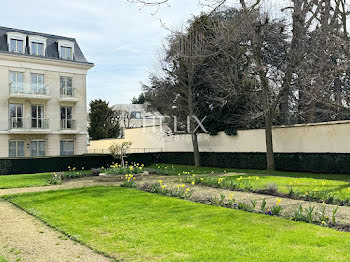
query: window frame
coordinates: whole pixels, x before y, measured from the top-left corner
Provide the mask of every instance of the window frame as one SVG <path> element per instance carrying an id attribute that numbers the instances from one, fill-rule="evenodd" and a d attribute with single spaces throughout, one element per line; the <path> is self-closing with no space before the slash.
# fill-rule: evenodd
<path id="1" fill-rule="evenodd" d="M 75 140 L 73 139 L 64 139 L 60 140 L 60 156 L 70 156 L 74 155 L 75 151 Z M 69 148 L 69 143 L 72 143 L 73 145 L 73 151 L 68 150 L 64 150 L 64 146 L 66 143 L 66 148 Z"/>
<path id="2" fill-rule="evenodd" d="M 7 37 L 8 50 L 10 53 L 21 54 L 25 54 L 26 52 L 26 47 L 27 41 L 26 43 L 27 35 L 17 32 L 8 32 L 6 33 Z M 16 50 L 11 50 L 11 40 L 12 40 L 16 41 Z M 18 49 L 18 45 L 17 41 L 23 41 L 22 42 L 22 49 L 20 52 Z"/>
<path id="3" fill-rule="evenodd" d="M 33 94 L 46 94 L 45 81 L 45 76 L 44 74 L 36 73 L 31 73 L 31 89 Z M 42 77 L 42 82 L 40 85 L 39 81 L 39 77 Z M 35 76 L 35 78 L 36 82 L 34 84 L 33 80 L 33 76 Z"/>
<path id="4" fill-rule="evenodd" d="M 43 56 L 45 55 L 44 44 L 44 43 L 36 41 L 32 41 L 30 44 L 31 54 L 34 55 L 39 56 Z M 39 45 L 42 45 L 42 53 L 39 53 Z M 35 46 L 35 50 L 33 50 L 33 45 Z"/>
<path id="5" fill-rule="evenodd" d="M 73 96 L 73 77 L 67 76 L 60 76 L 60 94 L 63 96 Z M 68 83 L 70 79 L 70 85 L 69 87 Z M 62 87 L 62 84 L 64 81 L 64 85 Z"/>
<path id="6" fill-rule="evenodd" d="M 24 72 L 14 71 L 9 71 L 9 79 L 11 90 L 11 91 L 15 91 L 15 93 L 23 93 L 24 91 Z M 22 76 L 22 82 L 18 82 L 19 76 L 20 73 Z M 14 79 L 12 79 L 14 74 L 15 76 L 15 81 L 11 81 Z"/>
<path id="7" fill-rule="evenodd" d="M 25 157 L 25 141 L 23 140 L 9 140 L 9 144 L 8 142 L 9 147 L 9 157 L 15 157 L 13 158 L 21 157 Z M 11 151 L 10 150 L 11 150 L 10 143 L 15 143 L 16 145 L 16 150 L 15 155 L 11 155 Z M 19 155 L 19 149 L 18 145 L 19 143 L 23 143 L 23 155 Z"/>
<path id="8" fill-rule="evenodd" d="M 38 129 L 42 129 L 44 128 L 45 114 L 45 106 L 42 104 L 32 104 L 31 107 L 31 128 Z M 33 110 L 34 106 L 36 109 L 36 115 L 37 116 L 33 117 Z M 41 107 L 41 115 L 39 118 L 39 112 L 38 108 Z M 33 125 L 33 120 L 35 121 L 36 125 Z"/>
<path id="9" fill-rule="evenodd" d="M 24 126 L 24 104 L 16 103 L 9 103 L 9 115 L 10 127 L 13 128 L 23 128 Z M 15 106 L 15 116 L 11 116 L 11 107 L 12 105 Z M 19 105 L 21 108 L 21 116 L 18 116 L 18 111 Z M 13 123 L 12 118 L 15 118 L 16 122 L 15 122 L 16 124 Z M 19 122 L 19 126 L 18 124 Z M 18 121 L 19 120 L 21 121 Z"/>
<path id="10" fill-rule="evenodd" d="M 131 114 L 131 118 L 137 119 L 141 119 L 142 117 L 141 116 L 141 112 L 139 111 L 132 111 Z M 139 117 L 136 116 L 140 115 L 139 116 Z"/>
<path id="11" fill-rule="evenodd" d="M 64 129 L 73 129 L 73 107 L 71 106 L 62 106 L 61 104 L 60 108 L 60 112 L 61 128 Z M 62 110 L 64 107 L 64 116 L 66 117 L 62 118 Z M 70 116 L 68 113 L 68 109 L 70 109 Z M 68 117 L 69 116 L 71 117 Z"/>
<path id="12" fill-rule="evenodd" d="M 71 41 L 65 40 L 58 40 L 57 43 L 58 48 L 59 58 L 66 60 L 74 60 L 75 51 L 74 46 L 75 48 L 75 43 Z M 70 56 L 68 59 L 66 55 L 65 57 L 66 51 L 65 51 L 63 55 L 62 53 L 62 47 L 63 48 L 70 48 L 71 52 Z M 64 50 L 66 49 L 63 49 Z"/>
<path id="13" fill-rule="evenodd" d="M 30 156 L 33 157 L 41 157 L 46 156 L 46 140 L 42 139 L 35 139 L 30 141 Z M 40 143 L 44 143 L 44 154 L 39 154 L 40 152 Z M 33 143 L 37 144 L 35 146 L 36 151 L 35 155 L 31 154 L 33 153 L 32 144 L 33 146 L 32 142 Z"/>

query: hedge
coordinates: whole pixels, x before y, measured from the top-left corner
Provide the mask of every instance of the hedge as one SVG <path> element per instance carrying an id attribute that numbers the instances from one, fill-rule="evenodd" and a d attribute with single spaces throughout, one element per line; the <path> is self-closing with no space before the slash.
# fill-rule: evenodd
<path id="1" fill-rule="evenodd" d="M 109 155 L 94 155 L 89 154 L 78 156 L 31 158 L 4 158 L 0 159 L 0 175 L 66 171 L 68 166 L 89 169 L 104 166 L 108 166 L 113 162 L 117 162 Z M 350 174 L 350 154 L 346 153 L 276 153 L 275 156 L 276 169 L 283 171 L 309 172 L 322 173 L 345 173 Z M 211 167 L 219 167 L 245 169 L 266 169 L 266 157 L 265 153 L 223 153 L 203 152 L 200 154 L 201 160 L 201 165 Z M 127 161 L 148 165 L 152 163 L 161 163 L 193 165 L 193 153 L 189 152 L 162 152 L 160 153 L 139 153 L 129 154 Z"/>
<path id="2" fill-rule="evenodd" d="M 68 166 L 72 167 L 76 167 L 78 170 L 83 168 L 88 169 L 100 167 L 104 166 L 105 167 L 110 165 L 111 163 L 116 162 L 111 155 L 96 155 L 86 154 L 88 155 L 72 156 L 42 157 L 43 158 L 0 158 L 0 175 L 17 174 L 26 174 L 48 172 L 55 172 L 64 171 L 68 170 Z M 152 156 L 140 155 L 134 155 L 130 156 L 128 160 L 131 162 L 141 162 L 148 165 L 151 164 Z"/>
<path id="3" fill-rule="evenodd" d="M 324 173 L 343 173 L 350 174 L 350 153 L 275 153 L 275 162 L 276 170 L 285 171 L 305 172 Z M 221 167 L 243 169 L 266 169 L 266 154 L 258 152 L 240 153 L 226 153 L 202 152 L 200 155 L 200 161 L 202 166 L 215 167 Z M 165 152 L 161 153 L 153 153 L 153 163 L 169 163 L 191 165 L 194 163 L 193 157 L 193 153 L 189 152 Z"/>

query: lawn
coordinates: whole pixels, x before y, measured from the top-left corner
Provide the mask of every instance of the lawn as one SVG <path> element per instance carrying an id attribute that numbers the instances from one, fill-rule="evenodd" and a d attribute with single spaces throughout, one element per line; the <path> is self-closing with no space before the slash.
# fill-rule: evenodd
<path id="1" fill-rule="evenodd" d="M 284 177 L 278 176 L 256 175 L 253 176 L 249 174 L 242 175 L 237 173 L 236 175 L 226 176 L 216 176 L 204 177 L 204 181 L 200 179 L 200 176 L 196 177 L 189 177 L 188 182 L 196 181 L 195 182 L 210 186 L 217 186 L 229 188 L 231 187 L 232 183 L 239 188 L 255 190 L 271 188 L 275 184 L 278 192 L 285 193 L 290 193 L 292 189 L 294 193 L 297 192 L 302 195 L 311 194 L 318 198 L 326 199 L 330 196 L 334 196 L 335 198 L 343 200 L 348 199 L 350 200 L 350 181 L 341 181 L 310 178 L 304 178 Z M 220 182 L 219 178 L 223 179 Z"/>
<path id="2" fill-rule="evenodd" d="M 211 206 L 120 187 L 91 187 L 87 188 L 25 194 L 8 196 L 7 199 L 43 220 L 50 225 L 66 233 L 96 250 L 100 251 L 122 260 L 135 261 L 157 260 L 162 261 L 316 261 L 350 261 L 350 234 L 301 222 L 295 222 L 284 219 L 215 206 Z"/>
<path id="3" fill-rule="evenodd" d="M 312 173 L 298 172 L 276 171 L 261 170 L 251 169 L 244 169 L 226 168 L 204 167 L 198 167 L 187 165 L 165 164 L 152 164 L 145 169 L 158 170 L 158 173 L 162 173 L 172 175 L 181 175 L 185 172 L 191 174 L 201 174 L 222 173 L 227 172 L 246 173 L 252 175 L 268 175 L 273 176 L 294 177 L 301 178 L 299 177 L 331 180 L 350 181 L 350 174 L 328 174 Z"/>
<path id="4" fill-rule="evenodd" d="M 30 174 L 8 175 L 0 175 L 0 189 L 14 188 L 27 187 L 44 186 L 51 185 L 47 182 L 51 177 L 51 173 L 39 173 L 35 174 Z M 91 170 L 82 170 L 80 171 L 66 171 L 63 173 L 67 176 L 71 175 L 73 179 L 74 177 L 75 179 L 74 174 L 79 174 L 78 178 L 82 176 L 91 174 Z"/>
<path id="5" fill-rule="evenodd" d="M 278 191 L 282 193 L 290 193 L 291 188 L 295 192 L 299 192 L 299 194 L 304 194 L 307 192 L 321 199 L 326 199 L 332 196 L 341 200 L 350 199 L 350 175 L 318 174 L 311 173 L 291 172 L 257 170 L 225 169 L 220 168 L 200 167 L 177 165 L 158 164 L 151 166 L 151 168 L 160 170 L 159 173 L 166 173 L 170 175 L 180 174 L 182 181 L 201 183 L 202 184 L 210 186 L 218 186 L 230 188 L 231 183 L 235 183 L 240 189 L 250 188 L 254 190 L 261 189 L 265 189 L 272 184 L 276 184 Z M 219 177 L 224 178 L 223 181 L 218 181 Z M 215 173 L 223 173 L 221 177 Z M 184 180 L 183 176 L 188 177 L 188 180 Z M 227 175 L 233 172 L 233 175 L 229 176 Z M 204 180 L 200 179 L 203 176 Z"/>
<path id="6" fill-rule="evenodd" d="M 41 173 L 39 174 L 32 174 L 12 175 L 0 175 L 0 189 L 11 188 L 28 187 L 49 185 L 47 181 L 51 176 L 51 173 Z"/>
<path id="7" fill-rule="evenodd" d="M 0 255 L 0 262 L 7 262 L 7 261 L 4 257 Z"/>

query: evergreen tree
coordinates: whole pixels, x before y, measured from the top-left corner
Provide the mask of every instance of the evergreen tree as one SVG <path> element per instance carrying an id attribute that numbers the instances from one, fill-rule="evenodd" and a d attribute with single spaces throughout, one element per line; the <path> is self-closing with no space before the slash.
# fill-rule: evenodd
<path id="1" fill-rule="evenodd" d="M 115 118 L 115 114 L 113 110 L 109 105 L 109 103 L 101 99 L 97 99 L 90 102 L 90 111 L 89 116 L 90 122 L 90 126 L 88 129 L 89 135 L 92 140 L 102 139 L 107 138 L 117 138 L 120 133 L 120 128 L 118 120 Z"/>

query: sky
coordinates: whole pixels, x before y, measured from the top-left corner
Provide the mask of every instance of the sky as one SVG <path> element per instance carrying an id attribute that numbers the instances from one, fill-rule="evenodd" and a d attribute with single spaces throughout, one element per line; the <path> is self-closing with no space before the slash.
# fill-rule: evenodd
<path id="1" fill-rule="evenodd" d="M 152 14 L 156 10 L 151 8 L 140 9 L 140 5 L 130 3 L 126 0 L 38 0 L 34 1 L 22 0 L 16 0 L 15 3 L 10 1 L 4 1 L 1 6 L 0 26 L 2 26 L 59 35 L 76 38 L 87 60 L 95 64 L 94 68 L 89 71 L 87 77 L 87 102 L 99 98 L 109 101 L 111 105 L 124 103 L 130 103 L 131 99 L 141 93 L 141 82 L 147 83 L 149 74 L 155 65 L 155 56 L 165 37 L 171 32 L 162 26 L 162 22 L 171 30 L 178 29 L 194 14 L 199 14 L 201 10 L 197 0 L 170 0 L 170 6 L 166 5 L 161 7 L 156 14 Z"/>

